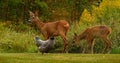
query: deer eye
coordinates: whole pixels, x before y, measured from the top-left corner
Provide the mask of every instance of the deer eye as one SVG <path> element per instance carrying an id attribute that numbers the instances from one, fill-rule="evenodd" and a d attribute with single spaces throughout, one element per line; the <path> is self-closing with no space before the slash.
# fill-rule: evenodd
<path id="1" fill-rule="evenodd" d="M 35 16 L 31 17 L 34 18 L 34 17 Z"/>

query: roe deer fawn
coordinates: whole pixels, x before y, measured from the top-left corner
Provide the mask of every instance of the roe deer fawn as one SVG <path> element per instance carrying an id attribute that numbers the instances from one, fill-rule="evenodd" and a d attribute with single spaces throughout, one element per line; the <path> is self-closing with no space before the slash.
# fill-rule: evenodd
<path id="1" fill-rule="evenodd" d="M 56 21 L 52 22 L 44 23 L 38 18 L 38 12 L 32 13 L 34 12 L 29 11 L 30 15 L 29 23 L 30 22 L 32 22 L 32 24 L 36 25 L 39 30 L 39 32 L 40 30 L 43 36 L 46 40 L 50 38 L 52 35 L 52 37 L 57 36 L 61 36 L 61 37 L 63 40 L 64 44 L 64 48 L 63 52 L 66 52 L 67 54 L 68 50 L 68 44 L 66 35 L 69 28 L 69 23 L 67 21 L 63 20 Z"/>
<path id="2" fill-rule="evenodd" d="M 85 39 L 86 41 L 86 42 L 83 49 L 82 53 L 85 53 L 85 50 L 88 46 L 89 43 L 91 47 L 91 53 L 93 53 L 94 41 L 95 38 L 98 37 L 102 38 L 105 42 L 106 44 L 102 52 L 103 54 L 106 49 L 108 53 L 110 52 L 109 48 L 111 47 L 111 43 L 109 39 L 108 38 L 109 33 L 110 35 L 111 30 L 112 29 L 106 26 L 94 26 L 96 27 L 88 28 L 79 35 L 77 36 L 76 32 L 75 34 L 74 32 L 73 43 L 72 41 L 73 45 L 77 45 L 77 42 L 80 40 Z"/>

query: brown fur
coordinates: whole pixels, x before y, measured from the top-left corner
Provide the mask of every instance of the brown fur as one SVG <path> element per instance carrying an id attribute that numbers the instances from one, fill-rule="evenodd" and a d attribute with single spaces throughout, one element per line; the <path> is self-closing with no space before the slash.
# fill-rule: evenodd
<path id="1" fill-rule="evenodd" d="M 109 39 L 108 38 L 109 33 L 110 35 L 111 29 L 109 27 L 105 26 L 94 26 L 96 27 L 89 28 L 84 31 L 78 36 L 77 35 L 75 32 L 73 39 L 73 44 L 76 44 L 77 41 L 84 39 L 86 40 L 86 42 L 83 50 L 82 53 L 85 53 L 85 50 L 88 46 L 89 43 L 91 46 L 91 53 L 93 53 L 94 41 L 95 38 L 98 37 L 102 38 L 105 42 L 106 44 L 102 52 L 103 54 L 105 49 L 106 51 L 106 48 L 109 53 L 109 48 L 111 47 L 111 43 Z"/>
<path id="2" fill-rule="evenodd" d="M 63 38 L 64 46 L 64 51 L 67 52 L 68 52 L 68 44 L 66 35 L 69 28 L 69 23 L 66 21 L 65 20 L 61 20 L 53 22 L 44 23 L 41 21 L 40 21 L 38 17 L 38 13 L 36 11 L 35 14 L 33 12 L 29 11 L 30 15 L 30 21 L 35 25 L 36 25 L 41 32 L 45 39 L 47 39 L 51 37 L 57 36 L 61 36 L 62 40 Z"/>

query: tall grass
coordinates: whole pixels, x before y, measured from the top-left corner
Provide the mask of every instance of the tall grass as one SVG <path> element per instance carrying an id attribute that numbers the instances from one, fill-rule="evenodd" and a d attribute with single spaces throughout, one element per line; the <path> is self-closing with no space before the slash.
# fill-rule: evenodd
<path id="1" fill-rule="evenodd" d="M 0 52 L 35 52 L 36 51 L 36 47 L 34 45 L 34 39 L 33 39 L 36 34 L 31 31 L 29 31 L 26 33 L 22 32 L 22 33 L 16 31 L 12 29 L 7 27 L 3 27 L 1 23 L 0 28 Z"/>

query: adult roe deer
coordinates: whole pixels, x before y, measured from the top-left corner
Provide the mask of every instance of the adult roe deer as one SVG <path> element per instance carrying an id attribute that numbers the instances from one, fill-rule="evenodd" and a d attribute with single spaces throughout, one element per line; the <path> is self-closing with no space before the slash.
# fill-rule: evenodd
<path id="1" fill-rule="evenodd" d="M 83 49 L 82 53 L 85 53 L 85 50 L 88 46 L 89 43 L 91 47 L 91 53 L 93 53 L 94 41 L 94 39 L 98 37 L 102 38 L 105 42 L 106 44 L 102 52 L 103 54 L 105 50 L 107 50 L 109 54 L 110 50 L 108 49 L 111 48 L 111 43 L 109 39 L 108 38 L 109 33 L 110 35 L 111 30 L 112 29 L 106 26 L 94 26 L 96 27 L 88 28 L 79 35 L 78 36 L 75 32 L 74 35 L 72 44 L 75 45 L 73 46 L 77 45 L 77 42 L 83 39 L 87 40 L 86 41 L 86 42 Z"/>
<path id="2" fill-rule="evenodd" d="M 29 10 L 30 16 L 30 17 L 29 21 L 33 23 L 32 24 L 36 25 L 39 30 L 39 32 L 40 30 L 43 36 L 46 40 L 50 38 L 52 35 L 52 37 L 57 36 L 61 36 L 61 37 L 63 40 L 64 44 L 64 48 L 63 52 L 66 52 L 67 54 L 68 50 L 68 44 L 66 35 L 69 28 L 69 23 L 67 21 L 63 20 L 61 20 L 53 22 L 43 23 L 38 17 L 38 12 L 37 11 L 34 13 L 30 11 Z"/>

